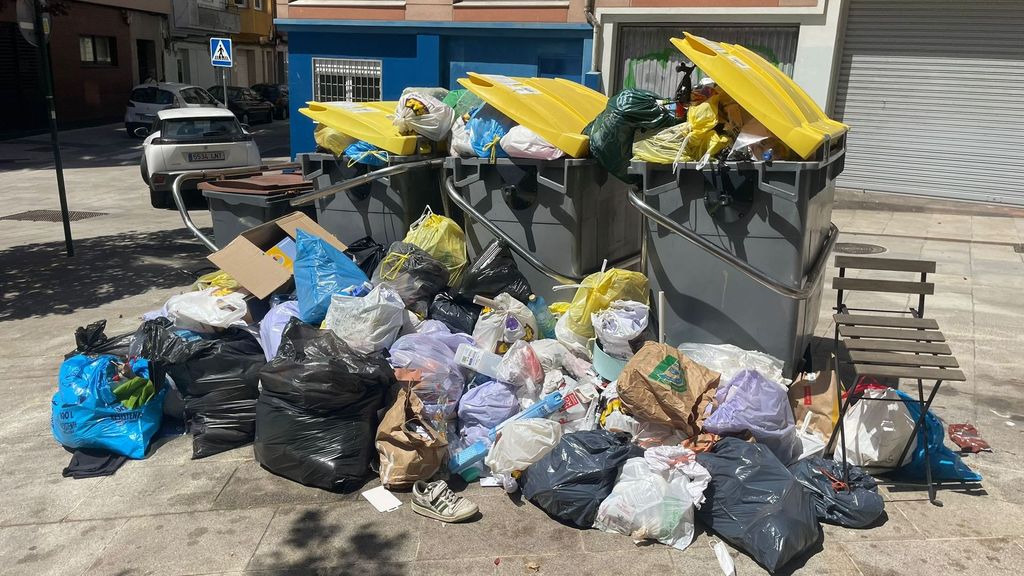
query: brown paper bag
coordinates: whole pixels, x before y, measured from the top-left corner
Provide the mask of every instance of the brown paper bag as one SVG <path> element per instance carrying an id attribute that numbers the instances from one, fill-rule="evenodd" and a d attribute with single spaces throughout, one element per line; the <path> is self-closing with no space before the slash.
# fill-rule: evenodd
<path id="1" fill-rule="evenodd" d="M 792 406 L 797 427 L 801 427 L 807 413 L 812 413 L 807 430 L 819 433 L 828 442 L 838 421 L 840 407 L 837 395 L 838 378 L 834 366 L 834 358 L 832 358 L 824 370 L 816 373 L 800 373 L 789 388 L 789 398 Z"/>
<path id="2" fill-rule="evenodd" d="M 411 389 L 421 380 L 421 373 L 417 370 L 396 369 L 395 374 L 401 387 L 394 403 L 385 414 L 377 430 L 376 445 L 380 458 L 380 480 L 386 488 L 407 488 L 418 480 L 427 480 L 438 472 L 447 452 L 447 442 L 441 434 L 433 428 L 424 411 L 423 403 Z"/>
<path id="3" fill-rule="evenodd" d="M 713 404 L 715 392 L 719 382 L 720 374 L 692 361 L 676 348 L 650 341 L 627 363 L 618 380 L 617 386 L 620 401 L 633 417 L 640 421 L 666 425 L 678 430 L 686 437 L 693 437 L 700 433 L 704 421 L 709 411 L 708 406 Z"/>

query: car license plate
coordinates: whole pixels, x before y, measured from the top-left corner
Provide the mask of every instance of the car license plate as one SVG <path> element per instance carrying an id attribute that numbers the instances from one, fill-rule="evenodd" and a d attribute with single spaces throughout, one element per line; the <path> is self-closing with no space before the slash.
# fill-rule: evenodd
<path id="1" fill-rule="evenodd" d="M 188 154 L 188 161 L 191 162 L 220 161 L 224 160 L 225 156 L 224 152 L 193 152 Z"/>

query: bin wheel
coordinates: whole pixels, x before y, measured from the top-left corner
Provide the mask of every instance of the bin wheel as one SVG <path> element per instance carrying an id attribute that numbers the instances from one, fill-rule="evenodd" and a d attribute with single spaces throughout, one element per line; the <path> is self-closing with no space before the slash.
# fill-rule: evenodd
<path id="1" fill-rule="evenodd" d="M 171 192 L 167 191 L 158 191 L 150 187 L 151 204 L 153 208 L 162 209 L 172 209 L 176 208 Z"/>

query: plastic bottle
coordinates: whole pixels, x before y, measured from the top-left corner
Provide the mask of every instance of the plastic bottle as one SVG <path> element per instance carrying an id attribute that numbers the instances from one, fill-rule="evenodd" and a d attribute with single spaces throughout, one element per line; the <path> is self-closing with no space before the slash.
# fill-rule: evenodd
<path id="1" fill-rule="evenodd" d="M 531 294 L 527 302 L 528 307 L 534 315 L 539 330 L 544 339 L 555 339 L 555 333 L 556 319 L 551 313 L 543 297 L 535 294 Z"/>
<path id="2" fill-rule="evenodd" d="M 463 343 L 458 346 L 456 350 L 455 359 L 456 363 L 464 367 L 491 378 L 496 378 L 498 373 L 498 368 L 501 362 L 502 357 L 496 354 L 468 344 Z"/>

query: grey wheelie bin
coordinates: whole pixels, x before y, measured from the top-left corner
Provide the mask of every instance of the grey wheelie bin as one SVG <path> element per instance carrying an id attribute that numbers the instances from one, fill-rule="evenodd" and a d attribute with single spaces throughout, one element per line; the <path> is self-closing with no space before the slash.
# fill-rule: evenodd
<path id="1" fill-rule="evenodd" d="M 469 251 L 474 259 L 493 238 L 500 238 L 510 245 L 521 271 L 530 283 L 533 291 L 550 302 L 565 298 L 565 293 L 556 296 L 553 285 L 578 283 L 588 274 L 599 271 L 607 258 L 608 267 L 625 267 L 639 261 L 641 216 L 627 205 L 627 186 L 612 176 L 593 159 L 573 159 L 545 160 L 498 158 L 492 163 L 488 159 L 450 157 L 446 162 L 448 177 L 445 184 L 450 199 L 465 215 L 465 229 Z"/>
<path id="2" fill-rule="evenodd" d="M 552 287 L 559 284 L 576 284 L 589 274 L 600 270 L 607 259 L 608 267 L 627 267 L 639 261 L 641 215 L 628 208 L 627 185 L 610 175 L 596 160 L 588 158 L 589 140 L 581 131 L 606 107 L 607 97 L 582 85 L 562 79 L 512 77 L 471 73 L 459 83 L 515 122 L 532 130 L 566 154 L 555 160 L 515 158 L 447 158 L 445 188 L 451 202 L 464 213 L 467 242 L 473 258 L 494 238 L 499 238 L 508 243 L 533 290 L 550 302 L 565 299 L 565 293 L 557 296 Z"/>
<path id="3" fill-rule="evenodd" d="M 350 165 L 347 157 L 337 158 L 331 154 L 309 153 L 298 155 L 296 159 L 302 166 L 303 177 L 313 183 L 313 195 L 293 205 L 300 206 L 315 202 L 318 223 L 341 240 L 348 243 L 367 236 L 385 245 L 404 239 L 410 225 L 420 217 L 427 205 L 440 214 L 443 208 L 441 185 L 443 157 L 432 156 L 389 157 L 389 165 L 375 170 L 361 164 Z M 320 196 L 325 191 L 332 193 Z"/>
<path id="4" fill-rule="evenodd" d="M 293 212 L 290 201 L 311 189 L 310 184 L 304 180 L 300 174 L 290 173 L 263 174 L 242 178 L 224 179 L 201 182 L 198 187 L 207 199 L 213 223 L 214 241 L 221 249 L 244 231 Z M 299 210 L 314 218 L 314 212 L 310 207 Z"/>
<path id="5" fill-rule="evenodd" d="M 654 292 L 665 291 L 664 330 L 669 344 L 688 342 L 727 343 L 747 349 L 764 351 L 784 361 L 790 377 L 801 366 L 819 317 L 824 270 L 839 231 L 831 222 L 835 178 L 844 170 L 846 126 L 829 120 L 806 94 L 789 79 L 776 78 L 767 71 L 746 85 L 742 75 L 762 70 L 755 57 L 781 76 L 775 68 L 741 47 L 711 43 L 718 49 L 694 52 L 692 47 L 707 40 L 691 37 L 675 43 L 726 92 L 803 159 L 798 161 L 770 161 L 770 157 L 742 162 L 681 163 L 676 165 L 634 161 L 629 171 L 641 178 L 641 190 L 630 191 L 629 200 L 644 216 L 644 266 Z M 764 101 L 779 103 L 775 110 L 765 110 Z"/>

